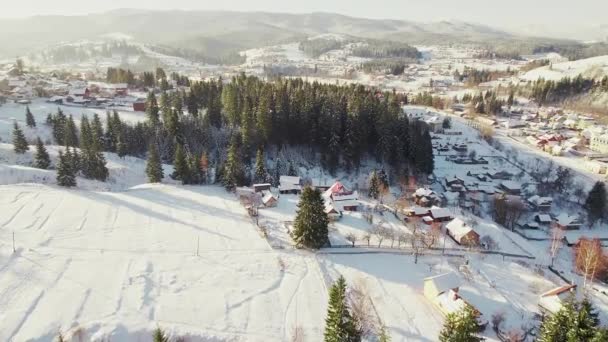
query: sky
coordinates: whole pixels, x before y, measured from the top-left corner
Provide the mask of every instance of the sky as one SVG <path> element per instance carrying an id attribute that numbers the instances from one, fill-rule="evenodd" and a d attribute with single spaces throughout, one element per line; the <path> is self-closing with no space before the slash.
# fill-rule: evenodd
<path id="1" fill-rule="evenodd" d="M 561 32 L 596 28 L 602 24 L 608 26 L 608 0 L 519 0 L 397 0 L 248 0 L 84 0 L 2 0 L 3 4 L 0 17 L 20 17 L 51 14 L 74 15 L 99 12 L 120 8 L 154 9 L 213 10 L 263 11 L 297 13 L 318 12 L 333 12 L 353 16 L 380 19 L 397 19 L 427 22 L 442 20 L 457 20 L 489 25 L 519 31 L 531 30 Z"/>

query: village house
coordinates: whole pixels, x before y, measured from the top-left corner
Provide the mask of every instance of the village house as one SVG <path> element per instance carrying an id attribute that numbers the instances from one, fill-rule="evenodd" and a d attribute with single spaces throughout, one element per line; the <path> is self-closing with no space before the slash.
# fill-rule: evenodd
<path id="1" fill-rule="evenodd" d="M 345 211 L 357 211 L 359 206 L 358 199 L 358 195 L 357 191 L 349 191 L 340 181 L 336 181 L 332 186 L 323 193 L 322 197 L 325 199 L 326 203 L 331 203 L 334 207 L 334 208 L 340 212 Z"/>
<path id="2" fill-rule="evenodd" d="M 340 212 L 330 203 L 326 203 L 325 205 L 324 212 L 327 214 L 330 221 L 335 221 L 339 220 L 342 216 L 341 212 Z"/>
<path id="3" fill-rule="evenodd" d="M 590 146 L 589 146 L 591 150 L 604 154 L 608 153 L 608 134 L 603 134 L 601 135 L 593 135 L 590 140 Z"/>
<path id="4" fill-rule="evenodd" d="M 430 207 L 434 205 L 438 205 L 440 202 L 440 197 L 433 191 L 429 189 L 423 188 L 419 188 L 413 195 L 414 202 L 418 205 L 424 207 Z"/>
<path id="5" fill-rule="evenodd" d="M 486 172 L 487 176 L 494 180 L 510 180 L 513 176 L 513 174 L 507 171 L 503 170 L 497 170 L 493 169 L 495 170 L 490 170 Z"/>
<path id="6" fill-rule="evenodd" d="M 521 186 L 519 183 L 512 181 L 508 181 L 508 180 L 500 183 L 499 188 L 508 194 L 513 195 L 519 195 L 521 192 Z"/>
<path id="7" fill-rule="evenodd" d="M 562 213 L 555 218 L 555 226 L 560 229 L 565 230 L 575 230 L 580 229 L 583 223 L 581 219 L 578 215 L 570 215 L 566 213 Z"/>
<path id="8" fill-rule="evenodd" d="M 323 192 L 327 190 L 331 187 L 334 182 L 334 181 L 328 178 L 313 178 L 311 182 L 312 187 L 318 190 Z"/>
<path id="9" fill-rule="evenodd" d="M 271 188 L 271 184 L 269 183 L 261 183 L 257 184 L 253 184 L 253 188 L 255 192 L 269 191 Z"/>
<path id="10" fill-rule="evenodd" d="M 299 194 L 302 190 L 301 181 L 300 177 L 292 176 L 280 176 L 279 183 L 279 192 L 282 194 Z"/>
<path id="11" fill-rule="evenodd" d="M 446 222 L 452 220 L 452 216 L 448 209 L 444 208 L 440 208 L 434 207 L 427 212 L 429 212 L 429 216 L 433 219 L 434 222 Z"/>
<path id="12" fill-rule="evenodd" d="M 536 195 L 535 195 L 527 199 L 528 203 L 532 206 L 532 208 L 538 211 L 546 212 L 550 210 L 552 205 L 553 201 L 552 197 L 543 197 Z"/>
<path id="13" fill-rule="evenodd" d="M 462 282 L 458 276 L 452 272 L 426 278 L 424 280 L 424 296 L 439 309 L 442 314 L 445 315 L 459 311 L 467 307 L 471 307 L 477 315 L 478 322 L 482 327 L 487 324 L 480 311 L 476 309 L 473 305 L 462 297 L 459 290 Z"/>
<path id="14" fill-rule="evenodd" d="M 278 203 L 278 199 L 269 191 L 266 190 L 262 192 L 263 196 L 261 202 L 262 200 L 262 204 L 266 207 L 276 207 Z"/>
<path id="15" fill-rule="evenodd" d="M 448 235 L 452 238 L 460 245 L 470 247 L 478 246 L 480 242 L 480 235 L 476 232 L 461 219 L 459 218 L 455 218 L 446 225 L 446 231 Z"/>
<path id="16" fill-rule="evenodd" d="M 557 313 L 562 307 L 564 303 L 570 296 L 575 295 L 576 285 L 572 284 L 568 284 L 553 289 L 541 294 L 539 300 L 538 305 L 540 310 L 543 315 L 551 315 Z"/>

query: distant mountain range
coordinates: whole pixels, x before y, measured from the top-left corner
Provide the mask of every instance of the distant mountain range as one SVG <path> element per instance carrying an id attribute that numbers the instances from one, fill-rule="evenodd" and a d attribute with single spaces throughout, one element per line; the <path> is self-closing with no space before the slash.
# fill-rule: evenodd
<path id="1" fill-rule="evenodd" d="M 203 11 L 158 11 L 122 9 L 103 13 L 78 16 L 40 16 L 18 19 L 0 19 L 0 54 L 6 57 L 19 55 L 35 49 L 63 42 L 69 42 L 84 39 L 91 39 L 111 33 L 119 33 L 128 35 L 140 42 L 202 50 L 208 52 L 219 51 L 223 52 L 270 45 L 325 33 L 335 33 L 361 37 L 387 39 L 415 43 L 426 43 L 442 41 L 481 41 L 513 38 L 512 34 L 486 26 L 454 21 L 445 21 L 429 23 L 420 23 L 398 20 L 384 20 L 357 18 L 330 13 L 293 14 L 253 12 Z"/>

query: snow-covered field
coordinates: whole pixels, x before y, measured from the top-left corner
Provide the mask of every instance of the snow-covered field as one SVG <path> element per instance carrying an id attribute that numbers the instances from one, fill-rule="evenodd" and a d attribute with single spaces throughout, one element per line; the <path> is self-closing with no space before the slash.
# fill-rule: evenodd
<path id="1" fill-rule="evenodd" d="M 60 105 L 49 103 L 44 99 L 37 99 L 28 105 L 37 122 L 37 127 L 32 129 L 28 128 L 25 124 L 25 119 L 26 105 L 17 104 L 13 102 L 0 105 L 0 142 L 9 141 L 15 119 L 23 129 L 25 134 L 28 139 L 35 139 L 38 135 L 44 140 L 51 139 L 50 130 L 45 124 L 48 113 L 56 113 L 59 108 L 67 115 L 72 115 L 77 125 L 79 125 L 80 118 L 86 114 L 90 121 L 95 113 L 98 115 L 105 124 L 106 110 L 81 107 Z M 145 113 L 141 112 L 127 111 L 118 110 L 121 120 L 129 122 L 145 121 Z"/>
<path id="2" fill-rule="evenodd" d="M 313 341 L 320 338 L 326 295 L 323 279 L 310 256 L 274 252 L 259 235 L 236 200 L 219 187 L 145 186 L 118 193 L 93 192 L 60 189 L 38 185 L 1 186 L 0 212 L 5 213 L 0 224 L 0 308 L 0 340 L 13 341 L 51 341 L 59 329 L 69 335 L 81 333 L 93 340 L 107 337 L 114 341 L 148 340 L 146 336 L 157 324 L 181 336 L 191 335 L 194 341 L 280 341 L 288 339 L 289 328 L 297 323 Z M 11 243 L 14 231 L 17 251 L 12 254 Z"/>
<path id="3" fill-rule="evenodd" d="M 555 63 L 551 65 L 535 69 L 528 72 L 523 75 L 521 79 L 534 81 L 540 78 L 543 78 L 549 80 L 558 80 L 568 76 L 572 78 L 581 74 L 586 77 L 596 78 L 600 78 L 608 74 L 608 56 L 599 56 L 590 58 L 573 61 Z"/>
<path id="4" fill-rule="evenodd" d="M 9 309 L 0 311 L 0 339 L 12 341 L 51 341 L 59 329 L 69 336 L 82 335 L 91 340 L 109 338 L 113 341 L 146 340 L 151 330 L 160 325 L 174 336 L 189 336 L 191 341 L 286 341 L 296 326 L 304 330 L 307 342 L 321 339 L 327 296 L 327 284 L 339 274 L 343 274 L 351 284 L 365 283 L 378 315 L 388 325 L 394 341 L 423 341 L 434 340 L 442 324 L 442 316 L 422 295 L 423 278 L 457 268 L 440 257 L 421 257 L 418 265 L 407 255 L 316 255 L 292 250 L 273 250 L 261 236 L 236 199 L 219 187 L 184 187 L 168 185 L 145 185 L 121 192 L 100 192 L 62 189 L 41 185 L 1 185 L 0 211 L 4 214 L 0 226 L 0 307 Z M 462 288 L 472 294 L 490 286 L 482 282 Z M 487 304 L 488 309 L 510 308 L 503 300 L 498 307 Z M 482 304 L 486 295 L 499 296 L 497 292 L 480 294 L 478 299 Z M 14 232 L 16 252 L 11 251 Z"/>

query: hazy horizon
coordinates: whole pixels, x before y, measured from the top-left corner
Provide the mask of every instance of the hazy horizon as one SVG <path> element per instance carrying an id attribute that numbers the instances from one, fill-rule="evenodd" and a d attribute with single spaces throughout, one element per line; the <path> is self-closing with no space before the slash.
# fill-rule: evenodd
<path id="1" fill-rule="evenodd" d="M 85 15 L 126 8 L 146 10 L 173 10 L 265 12 L 291 13 L 298 14 L 316 12 L 336 13 L 356 17 L 375 19 L 393 19 L 426 22 L 445 20 L 455 20 L 486 25 L 519 33 L 542 34 L 556 37 L 584 39 L 594 39 L 605 38 L 608 33 L 604 31 L 597 31 L 601 26 L 608 27 L 605 15 L 608 11 L 608 3 L 597 0 L 581 0 L 574 6 L 563 0 L 538 0 L 533 2 L 522 0 L 515 0 L 487 5 L 487 1 L 477 0 L 464 0 L 457 3 L 450 0 L 440 0 L 416 1 L 382 0 L 371 3 L 367 1 L 331 1 L 313 0 L 295 3 L 276 0 L 259 0 L 255 1 L 237 0 L 227 0 L 220 3 L 199 2 L 195 0 L 152 1 L 136 0 L 110 0 L 102 2 L 84 2 L 73 0 L 58 0 L 51 2 L 44 0 L 24 0 L 7 5 L 0 14 L 0 18 L 21 18 L 39 15 Z"/>

